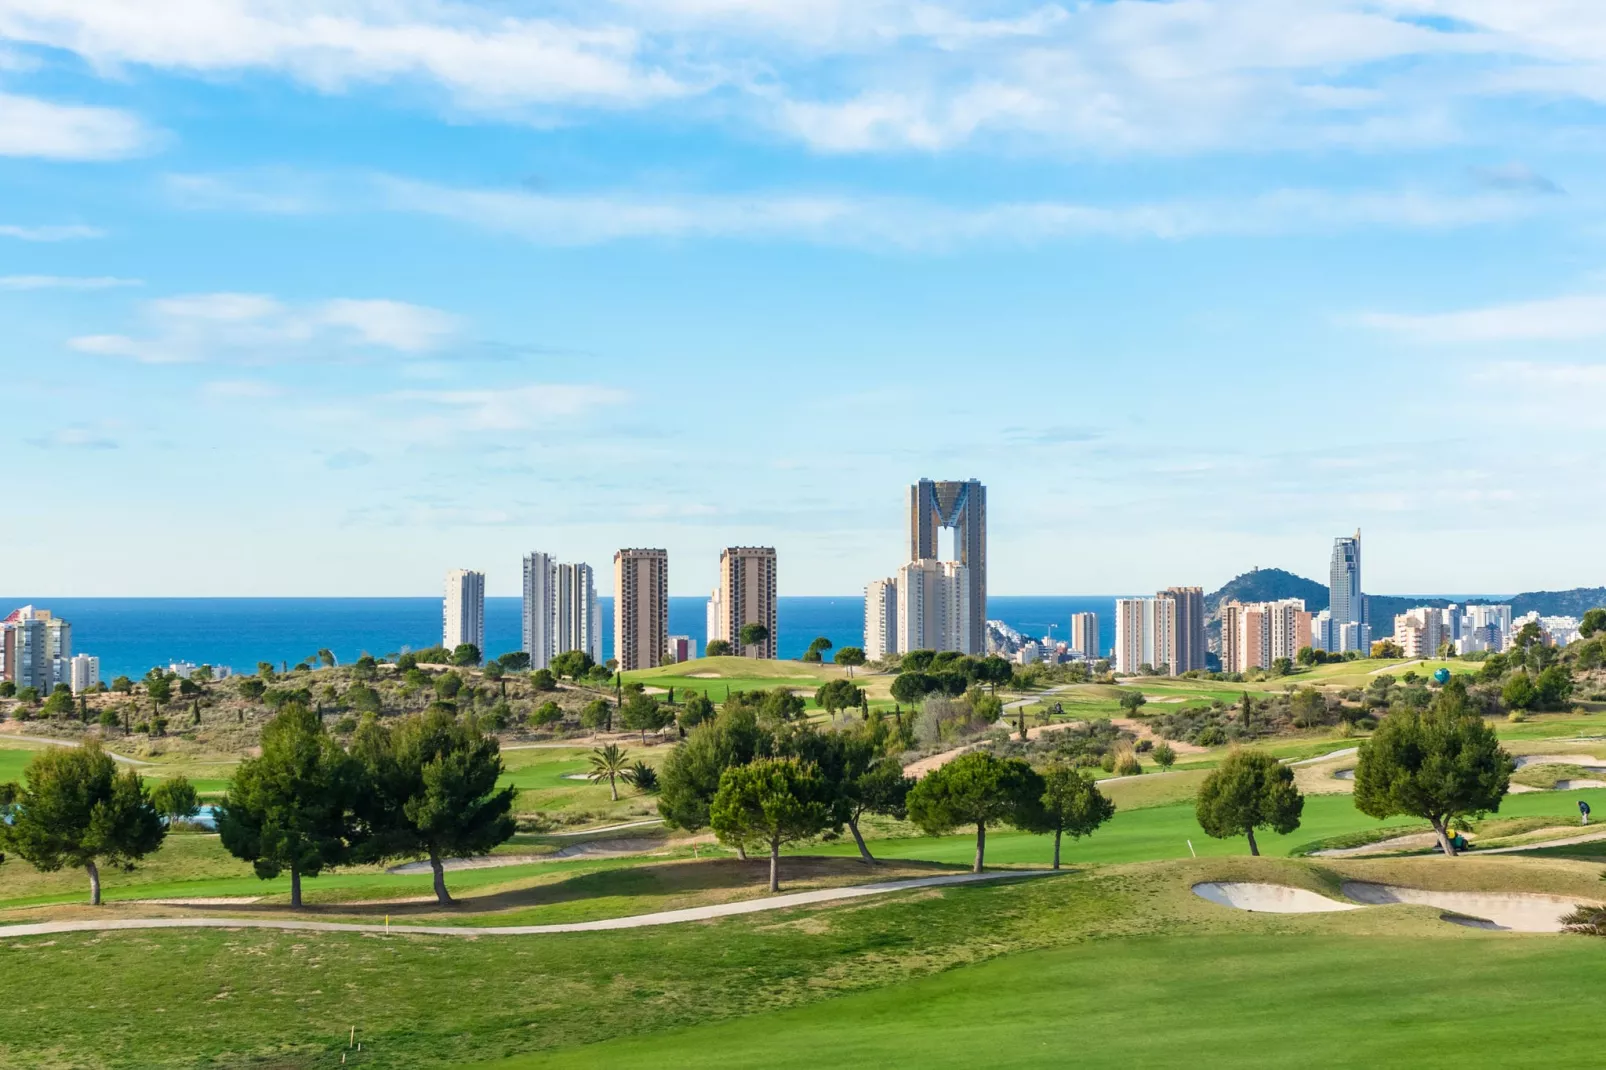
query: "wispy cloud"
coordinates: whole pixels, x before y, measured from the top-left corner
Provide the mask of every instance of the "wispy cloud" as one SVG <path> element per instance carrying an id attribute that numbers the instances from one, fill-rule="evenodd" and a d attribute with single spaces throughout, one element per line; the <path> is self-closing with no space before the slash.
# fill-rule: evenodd
<path id="1" fill-rule="evenodd" d="M 0 224 L 0 236 L 24 241 L 44 243 L 99 238 L 104 236 L 105 232 L 100 228 L 82 225 L 32 225 Z"/>
<path id="2" fill-rule="evenodd" d="M 1606 294 L 1580 294 L 1443 313 L 1422 314 L 1368 313 L 1360 318 L 1365 325 L 1420 343 L 1566 342 L 1606 337 Z"/>
<path id="3" fill-rule="evenodd" d="M 489 0 L 336 3 L 332 0 L 203 0 L 141 5 L 138 19 L 105 0 L 0 0 L 0 42 L 77 54 L 95 69 L 115 74 L 132 65 L 202 76 L 243 72 L 270 74 L 328 93 L 401 83 L 425 87 L 450 110 L 519 121 L 557 122 L 590 112 L 692 101 L 691 117 L 775 131 L 821 152 L 941 152 L 1003 138 L 1030 152 L 1178 154 L 1240 148 L 1405 145 L 1461 140 L 1472 127 L 1466 113 L 1490 98 L 1533 94 L 1606 100 L 1606 10 L 1576 0 L 1216 0 L 1069 2 L 1034 0 L 618 0 L 540 5 L 540 18 Z M 103 130 L 73 140 L 89 146 L 119 140 Z M 35 143 L 49 124 L 28 127 Z M 123 119 L 122 141 L 138 141 Z"/>
<path id="4" fill-rule="evenodd" d="M 137 116 L 115 109 L 66 105 L 28 97 L 0 93 L 0 156 L 86 161 L 117 160 L 145 154 L 157 144 L 158 136 Z"/>
<path id="5" fill-rule="evenodd" d="M 1518 218 L 1535 210 L 1525 199 L 1491 194 L 1463 196 L 1425 191 L 1284 189 L 1235 200 L 1177 201 L 1115 205 L 1046 201 L 957 206 L 906 199 L 777 192 L 731 193 L 669 197 L 632 193 L 559 196 L 512 190 L 453 188 L 385 178 L 379 182 L 386 206 L 396 211 L 439 216 L 546 245 L 585 245 L 637 238 L 780 238 L 836 245 L 930 249 L 976 242 L 1040 243 L 1094 237 L 1181 239 L 1222 235 L 1313 233 L 1371 227 L 1444 229 Z"/>
<path id="6" fill-rule="evenodd" d="M 203 385 L 202 392 L 205 396 L 216 399 L 237 400 L 258 400 L 279 397 L 284 393 L 284 389 L 275 384 L 259 380 L 219 380 L 209 382 Z"/>
<path id="7" fill-rule="evenodd" d="M 104 432 L 87 426 L 74 426 L 56 430 L 46 435 L 28 439 L 28 444 L 36 448 L 45 449 L 104 451 L 118 449 L 118 443 Z"/>
<path id="8" fill-rule="evenodd" d="M 82 277 L 35 275 L 16 275 L 12 276 L 0 276 L 0 290 L 19 290 L 23 291 L 44 290 L 96 291 L 115 288 L 134 287 L 144 285 L 140 280 L 111 277 Z"/>
<path id="9" fill-rule="evenodd" d="M 142 311 L 152 330 L 143 335 L 105 334 L 79 336 L 69 340 L 73 349 L 87 354 L 124 358 L 151 364 L 191 363 L 219 359 L 250 363 L 268 363 L 305 358 L 316 343 L 318 355 L 355 355 L 365 351 L 383 350 L 410 356 L 425 354 L 445 344 L 457 333 L 457 318 L 438 309 L 389 300 L 338 299 L 310 305 L 288 305 L 271 296 L 256 294 L 216 293 L 172 297 L 149 302 Z"/>
<path id="10" fill-rule="evenodd" d="M 619 406 L 630 401 L 630 394 L 616 388 L 592 384 L 541 383 L 494 389 L 475 390 L 401 391 L 390 394 L 386 399 L 424 413 L 425 421 L 444 429 L 479 431 L 516 431 L 537 427 L 550 419 L 578 417 L 598 409 Z"/>

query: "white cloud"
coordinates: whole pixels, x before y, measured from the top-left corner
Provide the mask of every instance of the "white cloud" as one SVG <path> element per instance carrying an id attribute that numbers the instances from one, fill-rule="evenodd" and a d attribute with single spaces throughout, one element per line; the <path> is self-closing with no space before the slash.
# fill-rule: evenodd
<path id="1" fill-rule="evenodd" d="M 89 291 L 138 286 L 143 285 L 140 280 L 111 277 L 77 277 L 34 275 L 16 275 L 12 276 L 0 276 L 0 290 L 20 290 L 25 291 L 55 289 L 78 291 Z"/>
<path id="2" fill-rule="evenodd" d="M 636 238 L 779 238 L 875 248 L 937 248 L 978 241 L 1036 243 L 1092 237 L 1182 239 L 1218 235 L 1257 235 L 1322 232 L 1372 226 L 1445 229 L 1516 218 L 1536 210 L 1529 199 L 1495 194 L 1459 196 L 1407 190 L 1339 191 L 1288 189 L 1231 201 L 1181 201 L 1112 205 L 1046 201 L 1001 203 L 962 207 L 904 199 L 768 192 L 652 197 L 633 193 L 558 196 L 508 190 L 451 188 L 388 178 L 381 181 L 381 203 L 396 211 L 435 215 L 547 245 L 583 245 Z"/>
<path id="3" fill-rule="evenodd" d="M 1606 337 L 1606 294 L 1580 294 L 1575 295 L 1436 314 L 1369 313 L 1360 318 L 1364 324 L 1419 343 L 1566 342 Z"/>
<path id="4" fill-rule="evenodd" d="M 80 336 L 69 340 L 73 349 L 89 354 L 126 358 L 145 363 L 184 363 L 223 359 L 246 363 L 270 363 L 316 356 L 354 357 L 370 351 L 385 350 L 409 356 L 430 352 L 451 341 L 456 332 L 457 319 L 438 309 L 392 301 L 340 299 L 305 305 L 291 305 L 261 294 L 213 293 L 164 298 L 147 303 L 142 313 L 152 329 L 143 336 L 112 334 Z"/>
<path id="5" fill-rule="evenodd" d="M 55 430 L 45 435 L 27 440 L 30 445 L 43 449 L 56 449 L 100 451 L 117 449 L 119 444 L 103 431 L 91 427 L 79 425 Z"/>
<path id="6" fill-rule="evenodd" d="M 143 154 L 154 146 L 157 137 L 137 116 L 115 109 L 66 105 L 15 95 L 0 93 L 0 157 L 31 157 L 58 160 L 94 161 L 122 159 Z"/>
<path id="7" fill-rule="evenodd" d="M 136 65 L 201 74 L 236 71 L 271 71 L 326 91 L 339 91 L 353 84 L 418 79 L 440 85 L 464 103 L 486 108 L 565 101 L 629 104 L 684 92 L 678 80 L 642 59 L 638 31 L 601 20 L 569 21 L 516 17 L 492 6 L 408 0 L 392 2 L 323 3 L 252 0 L 0 0 L 0 39 L 70 51 L 105 69 Z"/>
<path id="8" fill-rule="evenodd" d="M 437 89 L 456 110 L 521 120 L 558 121 L 586 108 L 633 108 L 698 98 L 703 118 L 736 117 L 827 152 L 942 151 L 1000 135 L 1031 151 L 1178 153 L 1226 148 L 1406 144 L 1458 139 L 1475 126 L 1465 114 L 1489 97 L 1532 93 L 1606 100 L 1606 6 L 1581 0 L 1081 0 L 598 0 L 552 4 L 456 0 L 0 0 L 0 45 L 70 51 L 111 76 L 132 65 L 196 75 L 268 72 L 329 93 L 366 85 L 416 84 Z M 1457 24 L 1447 29 L 1421 16 L 1439 16 Z"/>
<path id="9" fill-rule="evenodd" d="M 514 431 L 535 428 L 552 419 L 577 417 L 599 408 L 611 407 L 626 403 L 630 397 L 626 392 L 610 387 L 591 384 L 531 384 L 504 389 L 422 391 L 401 391 L 389 395 L 389 400 L 434 411 L 434 415 L 424 422 L 437 430 Z"/>
<path id="10" fill-rule="evenodd" d="M 40 225 L 32 226 L 8 224 L 0 224 L 0 237 L 6 237 L 29 242 L 54 242 L 104 237 L 105 232 L 99 228 L 80 225 Z"/>
<path id="11" fill-rule="evenodd" d="M 204 384 L 202 391 L 206 396 L 217 399 L 236 400 L 256 400 L 274 398 L 282 395 L 284 391 L 275 384 L 259 380 L 218 380 Z"/>
<path id="12" fill-rule="evenodd" d="M 341 299 L 324 303 L 321 312 L 321 321 L 332 326 L 348 328 L 359 336 L 365 343 L 409 353 L 422 353 L 435 349 L 459 331 L 457 318 L 438 309 L 388 300 L 361 300 Z"/>

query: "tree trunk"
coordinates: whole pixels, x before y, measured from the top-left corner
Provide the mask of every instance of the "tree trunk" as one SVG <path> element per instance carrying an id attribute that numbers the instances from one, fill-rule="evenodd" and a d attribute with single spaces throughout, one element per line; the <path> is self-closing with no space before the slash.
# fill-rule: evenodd
<path id="1" fill-rule="evenodd" d="M 1061 867 L 1061 844 L 1062 830 L 1056 827 L 1055 833 L 1053 863 L 1052 868 L 1058 871 Z"/>
<path id="2" fill-rule="evenodd" d="M 444 906 L 453 906 L 454 902 L 448 892 L 444 878 L 444 870 L 442 862 L 437 852 L 431 849 L 430 854 L 430 861 L 433 874 L 433 881 L 434 889 L 439 905 Z"/>
<path id="3" fill-rule="evenodd" d="M 735 847 L 739 861 L 746 861 L 748 857 L 743 844 L 739 843 L 735 845 Z"/>
<path id="4" fill-rule="evenodd" d="M 1446 857 L 1456 857 L 1458 852 L 1451 841 L 1444 822 L 1437 818 L 1429 818 L 1434 830 L 1440 846 Z"/>
<path id="5" fill-rule="evenodd" d="M 291 901 L 290 905 L 292 909 L 300 909 L 302 905 L 301 886 L 301 879 L 298 864 L 292 863 L 291 868 Z"/>
<path id="6" fill-rule="evenodd" d="M 769 890 L 772 894 L 779 891 L 778 876 L 779 852 L 779 840 L 772 840 L 770 852 Z"/>
<path id="7" fill-rule="evenodd" d="M 100 879 L 98 868 L 94 861 L 90 860 L 84 865 L 90 881 L 90 906 L 102 906 Z"/>
<path id="8" fill-rule="evenodd" d="M 983 871 L 985 843 L 985 833 L 986 827 L 984 822 L 978 822 L 976 848 L 973 868 L 973 872 L 978 874 Z"/>
<path id="9" fill-rule="evenodd" d="M 1255 838 L 1253 826 L 1246 830 L 1249 845 L 1252 856 L 1259 856 L 1258 846 Z"/>
<path id="10" fill-rule="evenodd" d="M 861 857 L 861 861 L 868 865 L 874 864 L 875 861 L 868 849 L 859 829 L 857 817 L 847 821 L 857 845 Z"/>
<path id="11" fill-rule="evenodd" d="M 610 773 L 609 776 L 610 786 L 612 801 L 618 801 L 619 796 L 617 792 L 616 779 L 614 774 Z"/>

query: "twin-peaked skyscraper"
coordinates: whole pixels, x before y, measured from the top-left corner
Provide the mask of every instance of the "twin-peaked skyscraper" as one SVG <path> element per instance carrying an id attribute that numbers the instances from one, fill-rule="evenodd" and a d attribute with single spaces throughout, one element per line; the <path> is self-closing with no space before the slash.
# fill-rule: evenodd
<path id="1" fill-rule="evenodd" d="M 982 654 L 986 644 L 986 489 L 979 481 L 936 481 L 923 479 L 908 489 L 909 558 L 894 577 L 874 581 L 866 587 L 865 653 L 871 660 L 920 649 Z M 952 528 L 954 553 L 948 561 L 941 558 L 941 531 Z"/>

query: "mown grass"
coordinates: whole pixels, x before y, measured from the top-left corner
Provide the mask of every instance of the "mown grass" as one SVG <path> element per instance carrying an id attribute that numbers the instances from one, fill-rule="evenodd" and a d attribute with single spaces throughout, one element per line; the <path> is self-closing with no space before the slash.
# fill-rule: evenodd
<path id="1" fill-rule="evenodd" d="M 639 1065 L 657 1052 L 656 1066 L 777 1065 L 815 1065 L 1062 1065 L 1087 1061 L 1160 1064 L 1421 1063 L 1442 1019 L 1474 1017 L 1498 1036 L 1509 1020 L 1524 1043 L 1518 1063 L 1588 1063 L 1559 1015 L 1581 1017 L 1564 997 L 1594 976 L 1599 947 L 1581 938 L 1490 933 L 1444 925 L 1433 910 L 1403 907 L 1309 916 L 1247 914 L 1206 904 L 1187 890 L 1197 880 L 1262 879 L 1331 891 L 1344 876 L 1585 894 L 1599 887 L 1593 866 L 1486 859 L 1450 867 L 1420 860 L 1331 866 L 1275 859 L 1200 859 L 905 894 L 823 909 L 798 909 L 667 928 L 521 938 L 207 930 L 73 934 L 0 942 L 0 974 L 12 1013 L 0 1017 L 0 1064 L 21 1066 L 164 1067 L 267 1065 L 291 1068 L 337 1065 L 353 1026 L 365 1050 L 346 1065 L 436 1067 L 553 1051 L 556 1065 Z M 1382 1015 L 1390 1023 L 1351 1053 L 1339 1045 L 1341 1021 L 1350 1033 Z M 1478 1051 L 1509 1064 L 1520 1050 L 1480 1043 Z"/>

